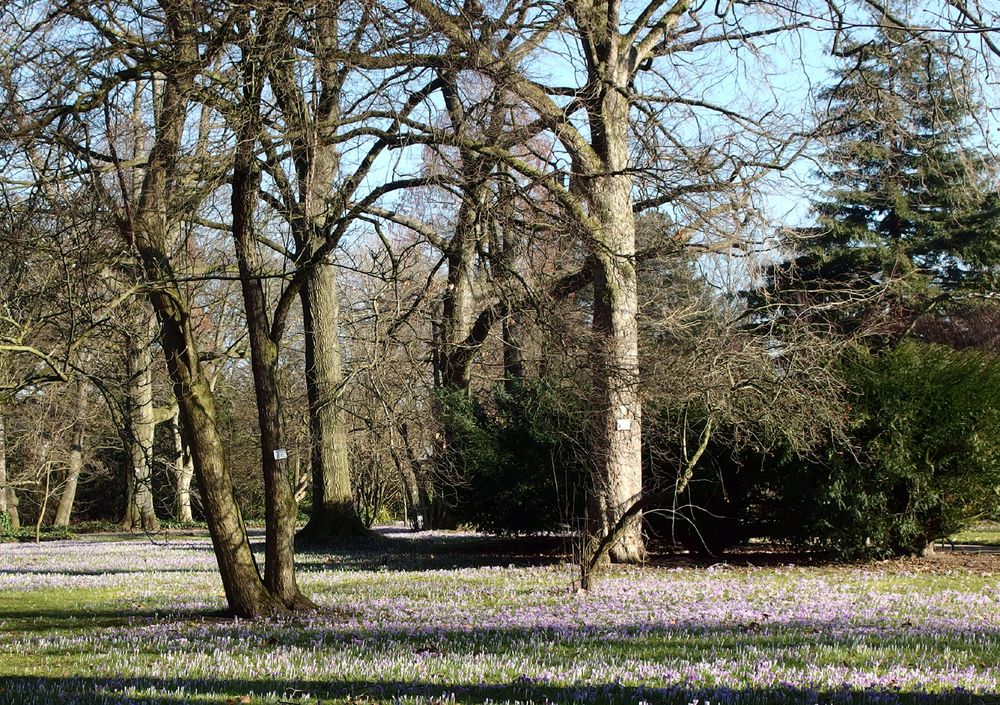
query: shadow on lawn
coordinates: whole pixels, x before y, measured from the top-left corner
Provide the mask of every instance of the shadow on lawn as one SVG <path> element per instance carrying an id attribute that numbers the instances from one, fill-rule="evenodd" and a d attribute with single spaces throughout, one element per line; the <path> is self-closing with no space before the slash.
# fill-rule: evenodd
<path id="1" fill-rule="evenodd" d="M 26 705 L 72 702 L 76 705 L 132 705 L 143 704 L 178 705 L 185 703 L 232 705 L 239 703 L 283 703 L 307 705 L 337 701 L 358 705 L 395 702 L 402 698 L 427 705 L 502 703 L 591 703 L 602 705 L 645 703 L 652 705 L 688 705 L 692 703 L 720 705 L 813 705 L 817 703 L 836 705 L 998 705 L 1000 694 L 971 694 L 961 690 L 935 694 L 880 690 L 864 691 L 846 689 L 828 692 L 794 688 L 770 689 L 693 689 L 680 686 L 665 688 L 626 687 L 616 683 L 563 687 L 522 679 L 507 684 L 487 685 L 458 685 L 445 682 L 411 681 L 351 681 L 331 682 L 268 680 L 197 680 L 146 678 L 103 678 L 81 677 L 65 678 L 18 676 L 0 678 L 0 703 Z"/>
<path id="2" fill-rule="evenodd" d="M 331 569 L 346 570 L 397 570 L 401 571 L 444 570 L 490 567 L 529 567 L 560 564 L 568 560 L 572 549 L 571 538 L 560 536 L 516 537 L 510 538 L 463 534 L 415 534 L 404 529 L 381 529 L 367 537 L 350 539 L 339 543 L 297 546 L 298 568 L 306 572 Z M 263 550 L 263 543 L 253 545 L 255 550 Z"/>
<path id="3" fill-rule="evenodd" d="M 184 620 L 195 624 L 199 621 L 230 620 L 222 614 L 215 616 L 207 614 L 204 610 L 157 610 L 138 607 L 130 608 L 119 605 L 89 609 L 68 610 L 64 607 L 52 608 L 36 606 L 9 606 L 0 598 L 0 640 L 3 634 L 30 633 L 44 634 L 63 631 L 74 632 L 89 630 L 129 627 L 139 623 L 153 623 L 163 620 L 171 621 Z"/>

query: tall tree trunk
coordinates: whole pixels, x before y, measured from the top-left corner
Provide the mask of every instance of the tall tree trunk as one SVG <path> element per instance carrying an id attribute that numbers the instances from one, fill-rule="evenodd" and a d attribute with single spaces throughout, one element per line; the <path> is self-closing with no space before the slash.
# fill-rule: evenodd
<path id="1" fill-rule="evenodd" d="M 76 413 L 72 430 L 72 437 L 67 472 L 56 514 L 53 524 L 58 527 L 65 527 L 69 525 L 76 494 L 79 478 L 83 464 L 83 452 L 85 437 L 88 403 L 88 385 L 86 379 L 77 379 L 75 383 L 77 394 Z"/>
<path id="2" fill-rule="evenodd" d="M 7 474 L 6 455 L 6 431 L 4 409 L 0 405 L 0 513 L 6 513 L 14 530 L 20 529 L 19 515 L 17 510 L 18 502 L 16 494 Z"/>
<path id="3" fill-rule="evenodd" d="M 251 350 L 251 361 L 257 405 L 265 496 L 265 521 L 266 525 L 264 583 L 269 592 L 289 609 L 307 608 L 313 605 L 302 595 L 297 585 L 294 562 L 294 540 L 297 506 L 288 474 L 288 458 L 278 376 L 278 344 L 271 331 L 267 311 L 268 303 L 260 276 L 262 265 L 258 253 L 253 219 L 259 191 L 259 179 L 254 150 L 259 130 L 260 73 L 253 57 L 245 56 L 245 95 L 249 98 L 244 120 L 237 130 L 237 147 L 232 179 L 232 223 Z"/>
<path id="4" fill-rule="evenodd" d="M 193 518 L 191 506 L 191 483 L 194 473 L 194 469 L 190 450 L 184 441 L 181 431 L 179 413 L 175 413 L 171 420 L 174 439 L 175 459 L 175 502 L 175 520 L 183 522 L 192 522 Z"/>
<path id="5" fill-rule="evenodd" d="M 637 277 L 634 264 L 635 234 L 627 129 L 629 107 L 625 91 L 615 89 L 624 77 L 615 75 L 598 90 L 598 105 L 593 109 L 594 141 L 603 162 L 599 175 L 589 177 L 584 184 L 592 218 L 597 222 L 594 251 L 597 262 L 595 270 L 594 349 L 593 354 L 598 413 L 594 453 L 596 467 L 594 486 L 599 534 L 606 535 L 642 493 L 641 439 L 641 404 L 639 389 Z M 624 527 L 610 552 L 611 559 L 620 562 L 641 562 L 645 557 L 641 513 L 637 513 Z M 608 63 L 617 64 L 613 52 Z"/>
<path id="6" fill-rule="evenodd" d="M 178 162 L 191 93 L 202 61 L 194 29 L 200 26 L 191 5 L 173 0 L 160 0 L 166 19 L 167 36 L 163 40 L 172 52 L 160 93 L 155 138 L 147 159 L 142 184 L 133 215 L 125 211 L 119 218 L 124 243 L 135 251 L 146 281 L 157 283 L 147 294 L 160 323 L 160 339 L 180 416 L 184 441 L 191 451 L 205 515 L 208 524 L 229 608 L 237 616 L 252 617 L 282 612 L 286 608 L 269 593 L 262 582 L 235 496 L 218 427 L 215 400 L 201 362 L 187 294 L 179 286 L 170 261 L 170 223 L 167 214 L 176 210 L 170 200 L 171 185 L 177 182 Z"/>
<path id="7" fill-rule="evenodd" d="M 305 331 L 305 363 L 311 439 L 312 503 L 310 520 L 298 535 L 301 540 L 311 543 L 322 543 L 334 538 L 368 533 L 355 509 L 348 457 L 346 419 L 340 401 L 343 386 L 342 355 L 339 339 L 339 307 L 336 268 L 330 263 L 324 262 L 315 266 L 300 295 Z"/>
<path id="8" fill-rule="evenodd" d="M 179 288 L 173 284 L 167 284 L 149 294 L 160 321 L 162 345 L 180 417 L 183 441 L 190 450 L 196 477 L 229 608 L 233 614 L 244 617 L 258 617 L 282 612 L 285 608 L 265 588 L 252 552 L 225 458 L 223 443 L 218 427 L 215 400 L 200 361 L 189 309 Z M 149 279 L 166 282 L 174 282 L 173 272 L 163 270 L 167 261 L 165 257 L 155 257 L 144 261 Z"/>
<path id="9" fill-rule="evenodd" d="M 441 353 L 442 367 L 441 374 L 442 384 L 445 388 L 468 393 L 471 385 L 472 356 L 466 348 L 466 340 L 470 333 L 475 304 L 472 280 L 472 268 L 476 242 L 469 214 L 462 211 L 471 210 L 463 205 L 459 215 L 459 222 L 447 253 L 447 286 L 442 300 Z"/>
<path id="10" fill-rule="evenodd" d="M 124 530 L 158 531 L 159 522 L 155 514 L 152 481 L 152 460 L 155 428 L 151 370 L 152 358 L 146 333 L 150 326 L 142 313 L 144 321 L 138 328 L 144 333 L 139 339 L 131 338 L 127 341 L 126 368 L 129 376 L 127 393 L 128 417 L 128 443 L 131 462 L 127 477 L 126 503 L 121 525 Z"/>
<path id="11" fill-rule="evenodd" d="M 295 191 L 287 196 L 296 203 L 289 223 L 295 240 L 297 263 L 310 269 L 299 295 L 305 324 L 306 379 L 310 418 L 312 487 L 313 497 L 309 522 L 298 535 L 304 542 L 323 542 L 331 538 L 368 533 L 355 510 L 349 468 L 346 419 L 340 404 L 343 382 L 339 339 L 340 325 L 336 272 L 328 257 L 317 258 L 316 252 L 327 245 L 338 218 L 345 212 L 345 196 L 336 188 L 341 169 L 337 130 L 340 119 L 340 101 L 345 73 L 337 58 L 341 50 L 340 9 L 338 2 L 323 0 L 314 16 L 312 60 L 310 70 L 316 83 L 305 91 L 295 72 L 296 59 L 289 50 L 291 39 L 285 26 L 274 26 L 277 44 L 270 53 L 278 59 L 269 64 L 269 80 L 277 103 L 293 135 L 289 143 L 295 175 Z"/>

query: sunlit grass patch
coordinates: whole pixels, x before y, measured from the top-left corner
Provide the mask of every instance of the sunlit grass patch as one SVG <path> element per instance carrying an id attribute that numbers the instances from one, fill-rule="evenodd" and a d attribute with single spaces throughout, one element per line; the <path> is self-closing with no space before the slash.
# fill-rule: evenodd
<path id="1" fill-rule="evenodd" d="M 0 703 L 83 703 L 185 702 L 316 703 L 463 702 L 704 703 L 968 703 L 1000 701 L 1000 586 L 996 577 L 972 572 L 936 575 L 881 572 L 878 567 L 802 568 L 618 569 L 601 579 L 592 593 L 576 592 L 572 565 L 416 569 L 420 558 L 384 561 L 376 554 L 304 553 L 300 582 L 324 610 L 281 620 L 254 622 L 218 618 L 224 603 L 208 542 L 189 539 L 0 546 Z"/>
<path id="2" fill-rule="evenodd" d="M 955 543 L 982 544 L 1000 546 L 1000 524 L 989 523 L 985 523 L 953 535 L 949 540 Z"/>

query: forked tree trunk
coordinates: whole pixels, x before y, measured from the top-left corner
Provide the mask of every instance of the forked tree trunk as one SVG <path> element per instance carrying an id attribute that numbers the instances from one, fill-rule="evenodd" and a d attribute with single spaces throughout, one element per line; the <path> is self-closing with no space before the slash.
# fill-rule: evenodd
<path id="1" fill-rule="evenodd" d="M 269 66 L 269 79 L 279 107 L 286 121 L 293 126 L 290 148 L 295 171 L 297 204 L 304 216 L 290 221 L 298 262 L 310 269 L 299 293 L 305 330 L 305 366 L 310 425 L 310 461 L 312 477 L 312 501 L 310 518 L 298 537 L 306 543 L 323 543 L 335 538 L 368 534 L 355 509 L 348 458 L 346 417 L 340 402 L 343 383 L 337 274 L 328 257 L 316 258 L 317 251 L 326 245 L 333 225 L 345 209 L 344 197 L 336 188 L 340 170 L 340 156 L 336 133 L 340 117 L 340 96 L 344 75 L 336 57 L 339 51 L 339 4 L 325 1 L 320 3 L 322 10 L 315 13 L 312 39 L 315 43 L 313 70 L 320 87 L 320 101 L 308 97 L 294 71 L 295 60 L 284 41 L 290 40 L 286 27 L 276 27 L 281 56 Z"/>
<path id="2" fill-rule="evenodd" d="M 124 243 L 135 251 L 146 281 L 156 283 L 147 294 L 160 323 L 161 343 L 180 417 L 184 442 L 190 448 L 203 505 L 229 608 L 236 616 L 253 617 L 286 611 L 283 605 L 271 595 L 262 583 L 235 496 L 218 427 L 214 396 L 201 364 L 187 294 L 179 288 L 170 260 L 170 224 L 166 215 L 175 211 L 169 197 L 171 185 L 177 182 L 178 161 L 191 94 L 201 61 L 195 30 L 199 25 L 191 5 L 173 0 L 161 0 L 168 31 L 162 42 L 172 55 L 160 94 L 155 139 L 148 156 L 134 216 L 125 215 L 119 220 Z"/>
<path id="3" fill-rule="evenodd" d="M 121 524 L 124 530 L 158 531 L 159 522 L 155 514 L 152 480 L 152 459 L 155 428 L 151 369 L 152 357 L 146 335 L 150 325 L 144 320 L 139 327 L 143 334 L 139 339 L 130 338 L 126 352 L 127 360 L 126 367 L 129 377 L 127 391 L 128 418 L 127 437 L 131 463 L 127 476 L 126 500 L 124 514 Z"/>
<path id="4" fill-rule="evenodd" d="M 83 453 L 85 437 L 88 403 L 88 392 L 86 379 L 77 379 L 76 384 L 77 397 L 76 402 L 76 412 L 72 432 L 72 437 L 67 472 L 53 525 L 57 527 L 65 527 L 69 525 L 76 495 L 79 478 L 83 465 Z"/>
<path id="5" fill-rule="evenodd" d="M 184 443 L 190 450 L 206 519 L 212 540 L 229 609 L 233 614 L 244 617 L 258 617 L 284 612 L 284 607 L 265 588 L 250 546 L 244 523 L 235 497 L 232 479 L 226 464 L 222 439 L 218 429 L 215 401 L 198 356 L 197 341 L 191 323 L 191 316 L 180 289 L 173 284 L 150 291 L 150 298 L 160 320 L 162 346 L 178 406 Z M 174 279 L 171 272 L 162 270 L 166 257 L 144 260 L 149 278 L 170 283 Z"/>
<path id="6" fill-rule="evenodd" d="M 265 522 L 266 526 L 264 583 L 270 594 L 290 609 L 307 608 L 313 606 L 302 594 L 297 585 L 294 562 L 294 538 L 297 507 L 289 477 L 288 458 L 278 376 L 278 345 L 271 332 L 267 313 L 268 303 L 260 276 L 262 265 L 258 252 L 253 218 L 255 213 L 259 189 L 259 179 L 254 150 L 260 129 L 259 114 L 260 85 L 254 57 L 245 55 L 245 93 L 249 98 L 244 119 L 237 131 L 238 140 L 232 179 L 232 226 L 250 342 L 252 368 L 258 415 L 265 496 Z"/>
<path id="7" fill-rule="evenodd" d="M 309 409 L 311 444 L 312 500 L 310 518 L 298 537 L 308 543 L 323 543 L 338 537 L 364 535 L 367 531 L 355 509 L 348 454 L 346 420 L 340 401 L 343 386 L 342 353 L 338 335 L 340 314 L 336 270 L 332 263 L 324 262 L 315 266 L 300 294 L 305 332 L 306 385 Z"/>

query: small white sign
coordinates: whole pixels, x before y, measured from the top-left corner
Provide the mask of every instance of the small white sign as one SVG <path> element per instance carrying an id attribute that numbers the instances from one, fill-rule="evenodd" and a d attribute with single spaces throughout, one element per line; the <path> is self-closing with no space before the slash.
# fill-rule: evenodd
<path id="1" fill-rule="evenodd" d="M 273 456 L 275 460 L 282 460 L 287 459 L 288 455 L 287 450 L 282 448 L 278 448 L 273 450 Z"/>
<path id="2" fill-rule="evenodd" d="M 617 418 L 616 421 L 616 427 L 618 431 L 627 431 L 631 429 L 631 419 L 623 418 Z"/>

